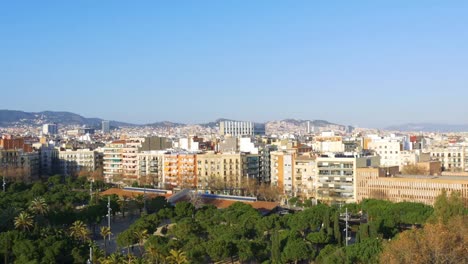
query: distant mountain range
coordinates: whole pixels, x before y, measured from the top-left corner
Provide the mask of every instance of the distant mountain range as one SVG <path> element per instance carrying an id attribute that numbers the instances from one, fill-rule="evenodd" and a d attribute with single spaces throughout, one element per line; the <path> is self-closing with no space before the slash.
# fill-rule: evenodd
<path id="1" fill-rule="evenodd" d="M 19 125 L 35 125 L 39 126 L 48 123 L 55 123 L 65 125 L 75 125 L 92 127 L 100 129 L 103 119 L 99 118 L 87 118 L 77 114 L 69 112 L 43 111 L 44 112 L 28 112 L 13 110 L 0 110 L 0 127 L 7 127 Z M 318 128 L 321 130 L 333 129 L 340 130 L 345 130 L 347 126 L 331 123 L 324 120 L 310 120 L 286 119 L 283 120 L 266 122 L 267 131 L 270 130 L 277 132 L 292 130 L 290 132 L 306 131 L 307 123 L 309 121 L 312 128 Z M 141 125 L 116 121 L 110 121 L 110 125 L 113 127 L 132 126 L 149 126 L 159 128 L 169 127 L 174 128 L 187 126 L 186 124 L 167 121 L 158 122 Z M 206 128 L 214 128 L 218 126 L 219 122 L 232 119 L 221 118 L 212 122 L 197 124 Z"/>
<path id="2" fill-rule="evenodd" d="M 386 127 L 385 130 L 395 131 L 410 132 L 408 131 L 415 132 L 468 132 L 468 125 L 458 125 L 430 123 L 410 123 L 406 124 Z"/>
<path id="3" fill-rule="evenodd" d="M 77 125 L 93 127 L 100 128 L 103 119 L 97 118 L 86 118 L 80 115 L 74 113 L 68 112 L 45 111 L 39 112 L 28 112 L 12 110 L 0 110 L 0 126 L 5 127 L 17 125 L 40 125 L 50 123 L 56 123 L 66 125 Z M 119 126 L 133 126 L 133 124 L 123 122 L 115 121 L 110 121 L 110 126 L 118 127 Z"/>

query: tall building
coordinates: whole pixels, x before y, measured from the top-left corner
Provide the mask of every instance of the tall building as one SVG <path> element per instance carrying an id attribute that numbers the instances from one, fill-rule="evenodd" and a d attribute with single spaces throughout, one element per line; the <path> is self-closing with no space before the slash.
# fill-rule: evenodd
<path id="1" fill-rule="evenodd" d="M 42 134 L 45 135 L 54 135 L 58 134 L 58 128 L 57 124 L 44 124 L 42 128 Z"/>
<path id="2" fill-rule="evenodd" d="M 103 120 L 102 123 L 102 133 L 106 134 L 109 133 L 110 133 L 110 121 L 106 120 Z"/>
<path id="3" fill-rule="evenodd" d="M 316 159 L 316 198 L 322 201 L 332 203 L 349 203 L 356 202 L 357 198 L 356 187 L 356 172 L 357 168 L 376 166 L 380 166 L 380 157 L 376 156 L 365 156 L 361 157 L 353 155 L 348 155 L 337 154 L 333 155 L 323 155 Z"/>
<path id="4" fill-rule="evenodd" d="M 278 187 L 279 190 L 284 194 L 290 196 L 294 196 L 293 187 L 294 183 L 294 179 L 293 175 L 294 167 L 295 153 L 291 152 L 281 151 L 273 151 L 270 153 L 271 159 L 271 184 Z"/>
<path id="5" fill-rule="evenodd" d="M 123 181 L 123 149 L 126 143 L 125 140 L 117 140 L 119 141 L 114 141 L 106 145 L 103 149 L 103 171 L 104 177 L 107 182 L 117 183 Z"/>
<path id="6" fill-rule="evenodd" d="M 220 135 L 230 135 L 235 137 L 239 136 L 250 135 L 250 136 L 257 135 L 264 135 L 265 133 L 265 124 L 257 123 L 246 121 L 221 121 L 219 125 L 219 131 Z"/>

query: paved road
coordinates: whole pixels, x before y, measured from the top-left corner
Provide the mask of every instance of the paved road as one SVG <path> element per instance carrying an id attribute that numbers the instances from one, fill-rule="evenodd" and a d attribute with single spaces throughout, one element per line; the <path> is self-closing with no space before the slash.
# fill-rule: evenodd
<path id="1" fill-rule="evenodd" d="M 107 254 L 111 254 L 115 252 L 118 248 L 116 241 L 117 236 L 122 232 L 129 228 L 129 226 L 135 222 L 139 217 L 139 215 L 126 215 L 124 219 L 121 215 L 115 215 L 117 216 L 111 219 L 111 231 L 112 233 L 110 242 L 106 240 L 107 246 Z M 106 217 L 97 228 L 97 232 L 98 238 L 95 239 L 96 243 L 104 250 L 104 242 L 103 238 L 99 234 L 101 226 L 107 226 L 107 219 Z M 135 252 L 139 250 L 135 247 Z M 122 253 L 126 253 L 126 251 Z"/>

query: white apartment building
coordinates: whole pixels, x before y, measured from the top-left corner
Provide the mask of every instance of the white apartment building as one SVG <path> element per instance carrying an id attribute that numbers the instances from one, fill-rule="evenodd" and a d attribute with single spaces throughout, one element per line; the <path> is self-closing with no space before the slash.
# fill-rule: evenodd
<path id="1" fill-rule="evenodd" d="M 316 198 L 322 201 L 332 203 L 349 203 L 356 202 L 357 195 L 356 178 L 356 169 L 360 168 L 380 165 L 380 158 L 377 156 L 367 156 L 361 157 L 354 155 L 347 156 L 339 154 L 329 154 L 316 158 Z"/>
<path id="2" fill-rule="evenodd" d="M 342 137 L 337 135 L 336 136 L 334 132 L 322 132 L 320 136 L 318 136 L 314 137 L 313 148 L 316 151 L 321 153 L 326 152 L 344 152 L 345 148 Z"/>
<path id="3" fill-rule="evenodd" d="M 376 154 L 380 156 L 381 159 L 380 162 L 383 166 L 401 166 L 401 157 L 400 155 L 403 150 L 403 139 L 396 137 L 371 137 L 371 141 L 367 143 L 368 149 L 375 151 Z"/>
<path id="4" fill-rule="evenodd" d="M 432 159 L 440 161 L 442 165 L 444 171 L 463 172 L 468 172 L 468 147 L 459 145 L 461 146 L 457 146 L 437 147 L 429 148 L 430 155 Z"/>
<path id="5" fill-rule="evenodd" d="M 117 183 L 123 181 L 123 148 L 125 147 L 126 141 L 124 140 L 117 140 L 119 141 L 114 141 L 106 145 L 106 147 L 102 148 L 103 152 L 103 172 L 106 182 L 110 182 Z"/>
<path id="6" fill-rule="evenodd" d="M 219 125 L 219 131 L 220 135 L 230 135 L 235 137 L 239 136 L 248 135 L 261 135 L 265 134 L 265 126 L 266 125 L 247 121 L 221 121 Z"/>

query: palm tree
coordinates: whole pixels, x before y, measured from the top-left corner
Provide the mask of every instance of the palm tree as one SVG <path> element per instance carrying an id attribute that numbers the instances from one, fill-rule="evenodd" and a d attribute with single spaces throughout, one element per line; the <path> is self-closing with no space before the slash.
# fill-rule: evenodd
<path id="1" fill-rule="evenodd" d="M 100 263 L 103 264 L 120 264 L 124 263 L 123 256 L 118 253 L 114 253 L 109 256 L 104 258 L 101 258 Z"/>
<path id="2" fill-rule="evenodd" d="M 187 258 L 185 254 L 182 250 L 177 250 L 171 249 L 170 251 L 170 255 L 165 259 L 171 264 L 184 264 L 189 263 Z"/>
<path id="3" fill-rule="evenodd" d="M 147 259 L 152 263 L 158 264 L 160 260 L 164 261 L 165 259 L 165 257 L 155 245 L 149 245 L 148 247 L 147 245 L 146 251 Z"/>
<path id="4" fill-rule="evenodd" d="M 70 228 L 70 235 L 76 239 L 83 241 L 83 242 L 89 239 L 89 231 L 86 225 L 82 221 L 78 220 L 79 221 L 75 221 Z"/>
<path id="5" fill-rule="evenodd" d="M 134 232 L 135 237 L 138 239 L 139 247 L 140 252 L 142 253 L 143 243 L 148 237 L 148 232 L 145 228 L 144 230 L 138 230 Z"/>
<path id="6" fill-rule="evenodd" d="M 44 198 L 40 197 L 36 197 L 31 203 L 29 207 L 29 210 L 33 213 L 37 215 L 46 215 L 49 209 L 47 204 Z"/>
<path id="7" fill-rule="evenodd" d="M 110 236 L 111 235 L 112 235 L 110 228 L 107 226 L 102 226 L 100 229 L 100 235 L 103 237 L 104 241 L 105 252 L 107 255 L 107 245 L 106 238 Z"/>
<path id="8" fill-rule="evenodd" d="M 33 219 L 31 215 L 29 215 L 26 211 L 22 211 L 18 216 L 14 218 L 14 224 L 15 228 L 20 229 L 23 231 L 29 230 L 33 225 Z"/>

